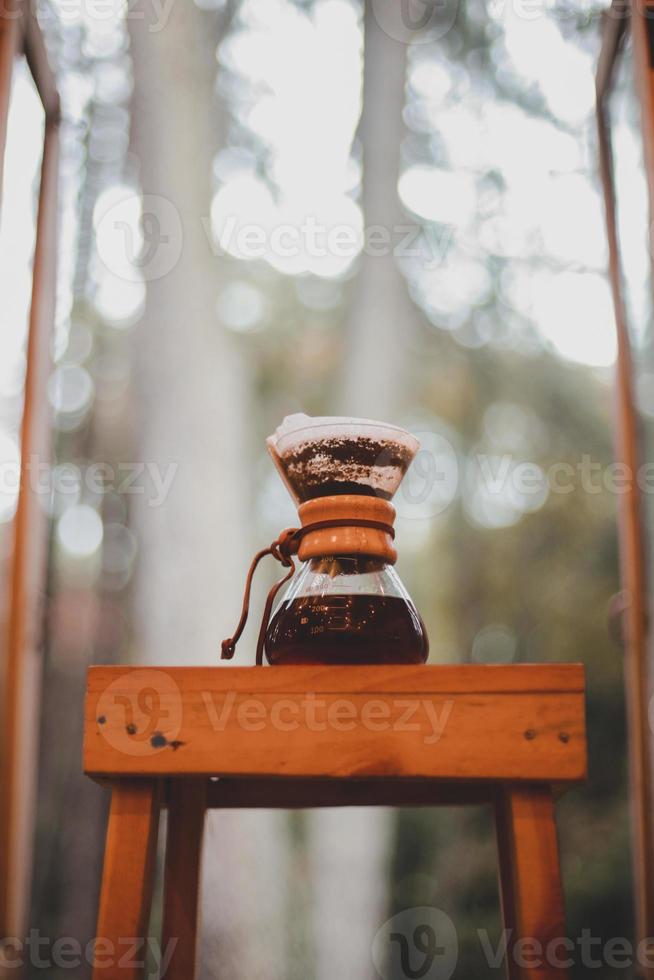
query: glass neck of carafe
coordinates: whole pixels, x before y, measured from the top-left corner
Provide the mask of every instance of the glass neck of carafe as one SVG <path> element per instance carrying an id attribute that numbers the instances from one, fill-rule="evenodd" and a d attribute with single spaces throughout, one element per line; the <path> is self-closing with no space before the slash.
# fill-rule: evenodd
<path id="1" fill-rule="evenodd" d="M 320 575 L 328 575 L 332 577 L 339 575 L 362 575 L 378 573 L 387 567 L 387 562 L 381 558 L 365 555 L 327 555 L 308 559 L 303 565 L 313 573 Z"/>

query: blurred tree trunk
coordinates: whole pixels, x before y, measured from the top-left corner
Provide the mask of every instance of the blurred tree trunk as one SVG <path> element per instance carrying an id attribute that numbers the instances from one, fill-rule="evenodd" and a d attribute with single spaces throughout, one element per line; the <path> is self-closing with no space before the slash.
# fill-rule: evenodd
<path id="1" fill-rule="evenodd" d="M 139 161 L 142 194 L 166 197 L 179 215 L 183 230 L 182 254 L 171 272 L 148 283 L 147 309 L 136 338 L 138 391 L 135 425 L 140 435 L 141 460 L 160 466 L 175 464 L 178 470 L 164 505 L 150 508 L 145 497 L 138 497 L 132 524 L 140 539 L 140 558 L 135 600 L 137 657 L 152 664 L 218 664 L 220 639 L 232 632 L 242 599 L 244 573 L 252 553 L 250 504 L 252 499 L 248 410 L 251 382 L 243 356 L 218 325 L 215 308 L 222 270 L 205 232 L 211 201 L 212 158 L 218 147 L 222 125 L 214 92 L 217 15 L 202 12 L 193 3 L 173 4 L 167 26 L 155 33 L 150 28 L 151 6 L 143 3 L 144 20 L 130 17 L 136 83 L 133 110 L 133 149 Z M 205 855 L 203 977 L 283 978 L 283 861 L 286 815 L 238 812 L 209 814 Z M 158 232 L 165 237 L 175 232 L 162 221 Z M 146 196 L 144 212 L 159 210 L 156 199 L 150 207 Z"/>
<path id="2" fill-rule="evenodd" d="M 398 393 L 405 390 L 405 333 L 417 316 L 391 247 L 398 242 L 397 228 L 408 223 L 397 198 L 400 152 L 404 131 L 402 119 L 406 69 L 406 46 L 381 31 L 368 1 L 365 6 L 364 95 L 359 135 L 364 149 L 363 204 L 365 225 L 385 228 L 390 246 L 383 255 L 364 254 L 352 293 L 341 403 L 338 412 L 393 421 L 404 406 L 398 402 Z M 316 980 L 364 980 L 375 975 L 371 957 L 371 941 L 387 915 L 390 850 L 392 844 L 393 818 L 392 810 L 358 808 L 341 811 L 318 811 L 310 817 L 310 841 L 315 897 L 313 912 L 316 950 Z"/>
<path id="3" fill-rule="evenodd" d="M 390 37 L 381 29 L 373 13 L 372 0 L 365 0 L 365 18 L 363 110 L 358 134 L 363 148 L 363 179 L 362 200 L 366 230 L 375 229 L 372 248 L 362 255 L 351 298 L 341 406 L 338 413 L 393 420 L 393 413 L 403 408 L 398 402 L 398 395 L 409 390 L 407 374 L 407 341 L 420 315 L 409 295 L 406 282 L 399 268 L 393 249 L 401 245 L 410 221 L 402 209 L 397 193 L 402 141 L 406 134 L 403 123 L 407 46 Z M 388 245 L 384 247 L 377 229 L 381 229 Z"/>

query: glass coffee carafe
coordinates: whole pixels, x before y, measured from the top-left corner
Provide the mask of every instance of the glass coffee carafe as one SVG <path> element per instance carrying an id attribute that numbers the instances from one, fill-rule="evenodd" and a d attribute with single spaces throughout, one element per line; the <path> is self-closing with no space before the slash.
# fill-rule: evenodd
<path id="1" fill-rule="evenodd" d="M 256 562 L 265 554 L 271 554 L 292 571 L 270 593 L 260 634 L 257 662 L 265 655 L 270 664 L 418 664 L 428 659 L 428 641 L 425 628 L 415 606 L 395 570 L 397 554 L 393 545 L 395 510 L 391 501 L 419 447 L 417 440 L 405 430 L 379 422 L 346 418 L 313 418 L 303 415 L 288 416 L 266 443 L 280 475 L 297 506 L 302 527 L 285 531 L 271 547 L 257 556 L 249 577 L 243 612 L 236 635 L 223 643 L 223 657 L 231 657 L 247 616 L 250 583 Z"/>
<path id="2" fill-rule="evenodd" d="M 412 601 L 393 567 L 379 558 L 353 555 L 315 557 L 304 563 L 274 612 L 266 634 L 265 649 L 270 664 L 330 663 L 337 664 L 366 664 L 421 663 L 427 659 L 428 643 L 424 626 Z"/>

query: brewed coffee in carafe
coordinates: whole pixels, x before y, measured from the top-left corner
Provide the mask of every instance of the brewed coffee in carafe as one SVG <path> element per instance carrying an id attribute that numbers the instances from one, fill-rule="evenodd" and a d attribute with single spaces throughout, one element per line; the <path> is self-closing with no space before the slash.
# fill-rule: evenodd
<path id="1" fill-rule="evenodd" d="M 301 572 L 276 610 L 266 634 L 266 657 L 271 664 L 367 664 L 422 663 L 427 659 L 428 643 L 424 625 L 397 575 L 380 560 L 353 556 L 312 559 Z"/>
<path id="2" fill-rule="evenodd" d="M 265 653 L 270 664 L 416 664 L 427 660 L 428 642 L 425 628 L 414 604 L 393 567 L 397 556 L 393 543 L 395 510 L 390 503 L 419 447 L 416 439 L 405 430 L 379 422 L 346 418 L 313 418 L 296 414 L 287 418 L 268 441 L 269 450 L 281 477 L 298 506 L 302 526 L 297 533 L 297 553 L 301 563 L 274 609 L 265 633 Z"/>

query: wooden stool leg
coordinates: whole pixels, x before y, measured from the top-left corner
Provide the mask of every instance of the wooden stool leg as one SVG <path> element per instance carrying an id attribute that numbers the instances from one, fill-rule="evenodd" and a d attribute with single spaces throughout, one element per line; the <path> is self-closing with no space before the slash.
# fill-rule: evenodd
<path id="1" fill-rule="evenodd" d="M 569 976 L 567 965 L 572 959 L 571 946 L 566 938 L 564 909 L 554 805 L 551 789 L 548 785 L 517 785 L 500 790 L 495 803 L 495 817 L 499 859 L 502 908 L 505 929 L 510 932 L 507 950 L 507 970 L 510 980 L 565 980 Z"/>
<path id="2" fill-rule="evenodd" d="M 199 891 L 202 847 L 207 797 L 206 780 L 190 779 L 173 779 L 171 783 L 169 802 L 166 848 L 162 942 L 162 956 L 170 958 L 165 980 L 193 980 L 196 976 L 196 956 L 199 925 Z"/>
<path id="3" fill-rule="evenodd" d="M 155 780 L 126 779 L 113 783 L 111 805 L 107 834 L 93 973 L 94 980 L 137 980 L 144 975 L 148 924 L 151 904 L 159 815 L 158 786 Z"/>

